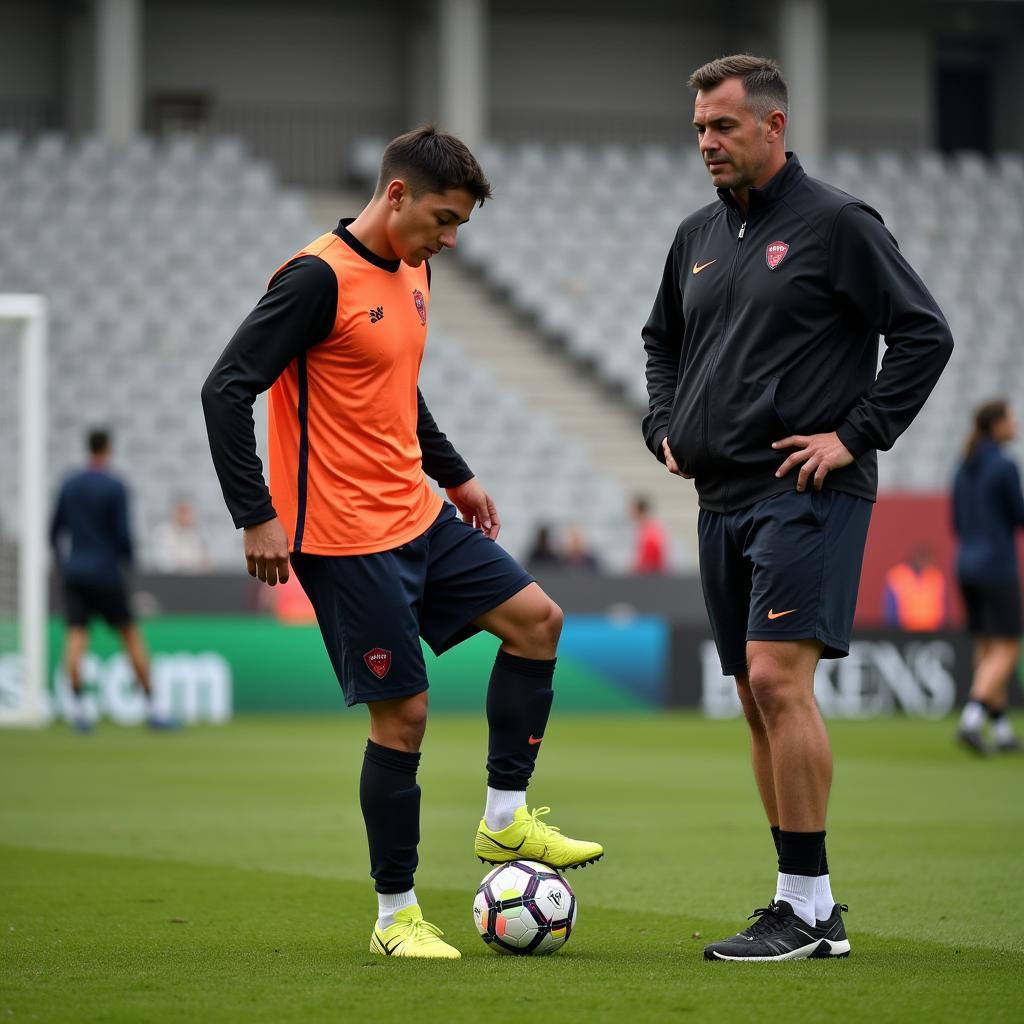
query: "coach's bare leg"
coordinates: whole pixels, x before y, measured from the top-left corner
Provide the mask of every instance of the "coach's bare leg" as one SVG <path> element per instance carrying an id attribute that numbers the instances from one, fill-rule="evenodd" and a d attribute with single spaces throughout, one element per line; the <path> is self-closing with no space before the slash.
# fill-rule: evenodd
<path id="1" fill-rule="evenodd" d="M 64 660 L 67 674 L 74 694 L 79 697 L 82 689 L 81 674 L 81 661 L 88 648 L 88 630 L 83 627 L 74 626 L 68 628 L 66 635 Z"/>
<path id="2" fill-rule="evenodd" d="M 780 827 L 783 831 L 808 833 L 824 830 L 832 773 L 832 756 L 828 736 L 813 695 L 814 672 L 823 647 L 816 640 L 774 642 L 749 641 L 747 647 L 749 688 L 764 722 L 769 746 Z"/>
<path id="3" fill-rule="evenodd" d="M 130 659 L 136 679 L 148 698 L 152 696 L 148 654 L 144 640 L 138 626 L 133 623 L 122 627 L 118 631 L 124 648 Z"/>
<path id="4" fill-rule="evenodd" d="M 758 707 L 750 688 L 749 676 L 744 673 L 735 675 L 737 690 L 741 704 L 750 732 L 750 746 L 753 771 L 760 798 L 770 825 L 776 827 L 779 823 L 779 815 L 772 762 L 771 748 L 764 719 Z"/>
<path id="5" fill-rule="evenodd" d="M 977 701 L 995 710 L 1002 710 L 1007 704 L 1009 683 L 1020 656 L 1020 642 L 1017 638 L 988 637 L 983 640 L 985 645 L 977 661 L 970 696 L 971 700 Z"/>
<path id="6" fill-rule="evenodd" d="M 367 703 L 370 719 L 370 739 L 380 746 L 412 753 L 419 752 L 425 731 L 428 708 L 428 695 L 426 691 L 411 696 Z"/>
<path id="7" fill-rule="evenodd" d="M 531 583 L 508 600 L 476 619 L 474 624 L 498 637 L 502 640 L 501 648 L 509 654 L 529 659 L 548 660 L 555 658 L 564 618 L 561 608 L 535 583 Z"/>

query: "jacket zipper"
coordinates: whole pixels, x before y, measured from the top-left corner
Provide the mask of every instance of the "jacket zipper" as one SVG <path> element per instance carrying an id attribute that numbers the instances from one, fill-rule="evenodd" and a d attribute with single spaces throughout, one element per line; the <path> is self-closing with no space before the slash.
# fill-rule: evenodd
<path id="1" fill-rule="evenodd" d="M 709 419 L 709 397 L 711 381 L 718 362 L 729 325 L 734 286 L 735 275 L 740 251 L 740 243 L 745 235 L 747 221 L 743 220 L 739 230 L 727 288 L 725 315 L 719 344 L 714 354 L 705 380 L 703 400 L 703 422 L 705 454 L 710 460 Z"/>

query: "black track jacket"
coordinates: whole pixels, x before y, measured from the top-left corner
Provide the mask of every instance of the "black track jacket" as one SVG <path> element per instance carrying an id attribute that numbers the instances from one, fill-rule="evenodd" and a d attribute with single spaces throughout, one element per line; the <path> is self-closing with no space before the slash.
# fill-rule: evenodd
<path id="1" fill-rule="evenodd" d="M 787 163 L 765 187 L 751 189 L 746 220 L 728 190 L 719 190 L 720 200 L 685 218 L 677 231 L 654 307 L 643 332 L 650 411 L 642 423 L 647 446 L 662 461 L 665 436 L 680 468 L 694 477 L 701 508 L 728 513 L 795 486 L 799 467 L 780 480 L 773 475 L 792 449 L 773 451 L 771 444 L 790 435 L 835 431 L 856 461 L 827 475 L 824 486 L 874 501 L 877 488 L 877 449 L 888 450 L 920 410 L 950 356 L 954 340 L 933 297 L 903 257 L 878 214 L 860 200 L 806 175 L 795 156 L 787 153 Z M 879 334 L 884 335 L 887 348 L 876 380 Z"/>

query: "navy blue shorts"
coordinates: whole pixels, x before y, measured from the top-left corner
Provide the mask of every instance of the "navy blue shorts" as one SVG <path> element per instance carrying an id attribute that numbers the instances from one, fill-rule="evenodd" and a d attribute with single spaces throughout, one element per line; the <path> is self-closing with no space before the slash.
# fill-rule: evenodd
<path id="1" fill-rule="evenodd" d="M 69 582 L 64 583 L 65 614 L 67 626 L 85 628 L 93 618 L 100 617 L 113 629 L 122 629 L 132 624 L 133 620 L 127 592 L 123 586 L 99 587 Z"/>
<path id="2" fill-rule="evenodd" d="M 534 580 L 502 547 L 459 518 L 453 505 L 447 503 L 426 533 L 395 549 L 366 555 L 348 556 L 291 555 L 291 564 L 316 613 L 324 642 L 348 705 L 412 695 L 429 687 L 420 641 L 421 636 L 438 656 L 479 631 L 473 621 L 517 594 Z"/>
<path id="3" fill-rule="evenodd" d="M 747 672 L 746 641 L 817 639 L 824 644 L 823 658 L 837 658 L 848 654 L 863 557 L 872 503 L 865 499 L 829 489 L 777 494 L 734 513 L 723 514 L 700 510 L 698 523 L 700 574 L 705 601 L 724 676 Z"/>

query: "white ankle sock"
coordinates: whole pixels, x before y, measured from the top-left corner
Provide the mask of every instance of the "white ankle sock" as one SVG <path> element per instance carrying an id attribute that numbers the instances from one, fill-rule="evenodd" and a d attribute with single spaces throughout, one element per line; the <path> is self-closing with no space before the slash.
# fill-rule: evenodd
<path id="1" fill-rule="evenodd" d="M 377 893 L 378 901 L 378 926 L 382 931 L 395 923 L 395 912 L 418 903 L 413 888 L 404 893 L 392 894 Z"/>
<path id="2" fill-rule="evenodd" d="M 1012 724 L 1008 718 L 1004 716 L 992 723 L 992 736 L 997 743 L 1007 742 L 1013 739 L 1014 735 Z"/>
<path id="3" fill-rule="evenodd" d="M 979 701 L 970 700 L 965 706 L 962 712 L 960 720 L 960 728 L 969 731 L 979 731 L 982 727 L 986 718 L 986 711 L 983 705 Z"/>
<path id="4" fill-rule="evenodd" d="M 785 901 L 791 905 L 794 913 L 806 923 L 813 926 L 816 922 L 815 915 L 815 892 L 817 880 L 816 876 L 792 875 L 779 872 L 778 877 L 775 901 Z"/>
<path id="5" fill-rule="evenodd" d="M 515 811 L 526 804 L 526 791 L 512 791 L 496 790 L 488 786 L 484 816 L 488 828 L 494 831 L 499 831 L 507 827 L 513 822 Z"/>
<path id="6" fill-rule="evenodd" d="M 830 917 L 835 904 L 830 885 L 830 876 L 827 874 L 818 876 L 815 880 L 814 905 L 815 918 L 820 921 L 825 920 Z"/>

